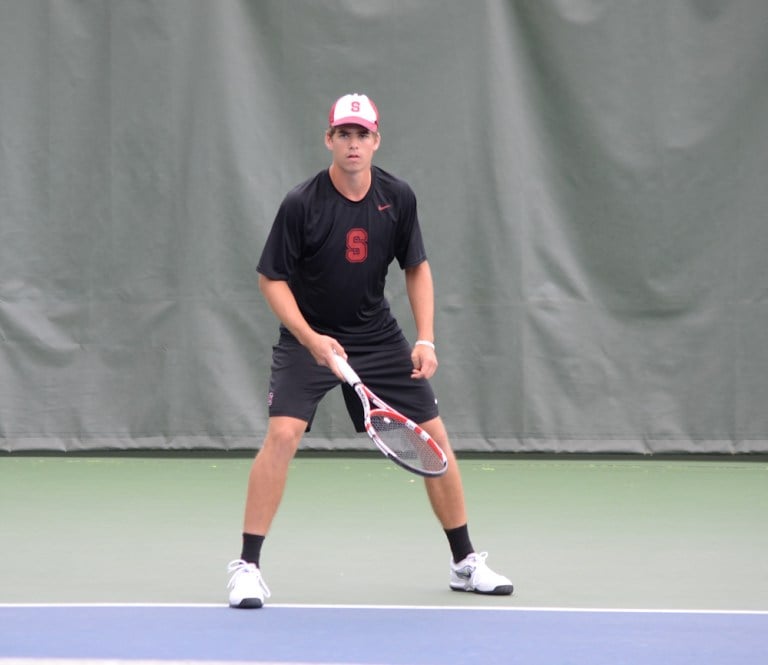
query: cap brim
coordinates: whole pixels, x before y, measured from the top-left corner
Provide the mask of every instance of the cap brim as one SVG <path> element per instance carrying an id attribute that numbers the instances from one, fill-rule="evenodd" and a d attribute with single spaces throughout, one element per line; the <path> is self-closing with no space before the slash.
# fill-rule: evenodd
<path id="1" fill-rule="evenodd" d="M 343 125 L 348 125 L 352 124 L 361 126 L 373 132 L 378 132 L 378 125 L 363 118 L 354 116 L 352 117 L 347 117 L 336 119 L 332 124 L 333 127 L 337 127 Z"/>

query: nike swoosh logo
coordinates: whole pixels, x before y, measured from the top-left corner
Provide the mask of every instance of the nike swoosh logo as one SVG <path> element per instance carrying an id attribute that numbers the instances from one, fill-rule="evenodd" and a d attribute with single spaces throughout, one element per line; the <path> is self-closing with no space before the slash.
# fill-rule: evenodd
<path id="1" fill-rule="evenodd" d="M 382 204 L 378 205 L 378 211 L 383 211 L 391 207 L 391 204 Z"/>

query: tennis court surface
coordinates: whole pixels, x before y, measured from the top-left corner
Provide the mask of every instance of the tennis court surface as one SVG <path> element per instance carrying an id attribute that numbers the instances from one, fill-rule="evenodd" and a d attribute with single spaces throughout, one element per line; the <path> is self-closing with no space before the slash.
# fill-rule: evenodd
<path id="1" fill-rule="evenodd" d="M 488 597 L 451 592 L 447 587 L 447 546 L 429 510 L 420 481 L 377 456 L 302 455 L 294 461 L 283 506 L 265 547 L 262 569 L 274 595 L 262 611 L 229 610 L 226 606 L 226 563 L 238 555 L 242 501 L 250 458 L 241 454 L 9 455 L 0 457 L 0 664 L 42 662 L 211 662 L 392 664 L 473 663 L 612 663 L 768 663 L 768 565 L 763 554 L 767 550 L 768 462 L 760 457 L 691 459 L 483 457 L 462 459 L 474 545 L 490 552 L 489 564 L 512 578 L 517 588 L 513 597 Z"/>

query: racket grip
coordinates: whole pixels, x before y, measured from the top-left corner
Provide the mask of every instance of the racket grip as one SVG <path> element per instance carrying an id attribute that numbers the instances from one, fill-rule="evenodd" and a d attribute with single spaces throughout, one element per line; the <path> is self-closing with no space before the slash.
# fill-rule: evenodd
<path id="1" fill-rule="evenodd" d="M 334 358 L 339 369 L 347 382 L 352 386 L 362 382 L 359 377 L 343 357 L 337 354 L 334 354 Z"/>

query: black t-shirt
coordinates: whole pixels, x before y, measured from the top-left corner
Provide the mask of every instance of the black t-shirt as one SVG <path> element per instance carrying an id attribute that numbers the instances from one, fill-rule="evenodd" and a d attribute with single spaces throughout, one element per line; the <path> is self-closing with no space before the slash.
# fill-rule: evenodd
<path id="1" fill-rule="evenodd" d="M 399 337 L 401 332 L 384 295 L 385 280 L 390 263 L 396 258 L 401 269 L 421 264 L 426 258 L 417 213 L 416 197 L 408 184 L 377 167 L 372 167 L 372 184 L 364 199 L 358 202 L 349 201 L 334 188 L 327 169 L 289 191 L 280 206 L 257 267 L 258 271 L 270 279 L 287 281 L 305 318 L 315 331 L 334 336 L 343 344 L 362 345 L 383 343 Z"/>

